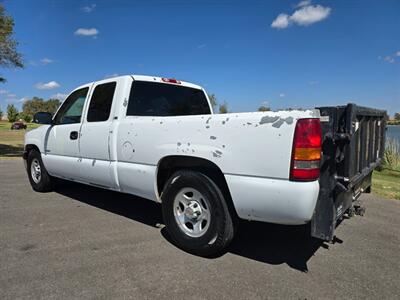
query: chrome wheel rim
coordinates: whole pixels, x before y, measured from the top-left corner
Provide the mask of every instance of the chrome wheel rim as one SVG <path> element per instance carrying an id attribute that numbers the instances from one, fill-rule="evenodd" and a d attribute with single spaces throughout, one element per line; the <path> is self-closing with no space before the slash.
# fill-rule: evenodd
<path id="1" fill-rule="evenodd" d="M 184 188 L 179 191 L 175 197 L 174 202 L 174 214 L 176 222 L 181 230 L 187 235 L 191 237 L 199 237 L 205 234 L 209 227 L 211 219 L 211 215 L 210 204 L 207 198 L 204 197 L 200 192 L 193 188 Z"/>
<path id="2" fill-rule="evenodd" d="M 38 159 L 34 158 L 31 163 L 31 175 L 32 179 L 36 184 L 40 182 L 41 178 L 41 167 L 39 162 Z"/>

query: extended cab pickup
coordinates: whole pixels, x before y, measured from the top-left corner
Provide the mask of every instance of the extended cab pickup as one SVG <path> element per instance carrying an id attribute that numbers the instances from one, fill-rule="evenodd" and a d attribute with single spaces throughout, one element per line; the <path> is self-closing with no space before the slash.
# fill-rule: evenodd
<path id="1" fill-rule="evenodd" d="M 26 133 L 24 157 L 30 182 L 34 190 L 41 192 L 52 190 L 55 177 L 131 194 L 162 203 L 164 222 L 172 238 L 181 248 L 199 255 L 213 255 L 224 250 L 233 238 L 238 218 L 283 224 L 298 225 L 311 222 L 311 235 L 326 240 L 332 240 L 335 226 L 345 213 L 353 212 L 359 207 L 356 201 L 360 193 L 370 189 L 372 169 L 379 164 L 384 143 L 385 112 L 351 105 L 301 111 L 297 110 L 273 112 L 214 114 L 206 93 L 200 86 L 173 79 L 133 75 L 122 76 L 86 84 L 73 91 L 62 104 L 53 117 L 47 113 L 36 113 L 34 121 L 45 125 Z"/>

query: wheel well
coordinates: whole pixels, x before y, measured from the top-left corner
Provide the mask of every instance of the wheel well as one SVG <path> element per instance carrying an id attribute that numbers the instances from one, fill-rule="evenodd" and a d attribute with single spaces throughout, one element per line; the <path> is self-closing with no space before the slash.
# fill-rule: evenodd
<path id="1" fill-rule="evenodd" d="M 27 146 L 26 144 L 24 151 L 25 149 L 24 158 L 25 159 L 26 159 L 30 151 L 34 150 L 38 150 L 36 151 L 40 152 L 39 148 L 36 145 L 32 144 L 28 144 Z"/>
<path id="2" fill-rule="evenodd" d="M 210 161 L 205 159 L 196 157 L 188 156 L 169 156 L 164 158 L 160 161 L 158 165 L 157 178 L 157 187 L 158 195 L 162 196 L 161 195 L 165 185 L 169 178 L 177 171 L 182 169 L 200 172 L 208 177 L 214 181 L 214 182 L 221 190 L 227 203 L 232 216 L 237 216 L 226 180 L 221 170 L 217 165 Z"/>

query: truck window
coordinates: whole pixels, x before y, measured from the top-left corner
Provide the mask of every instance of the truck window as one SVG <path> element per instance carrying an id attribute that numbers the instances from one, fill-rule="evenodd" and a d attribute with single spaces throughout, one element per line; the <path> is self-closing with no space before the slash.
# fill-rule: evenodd
<path id="1" fill-rule="evenodd" d="M 55 124 L 67 124 L 80 123 L 83 109 L 85 101 L 89 88 L 86 87 L 75 91 L 69 96 L 67 98 L 63 103 L 56 115 L 54 121 L 55 119 Z"/>
<path id="2" fill-rule="evenodd" d="M 89 122 L 94 122 L 105 121 L 109 119 L 112 103 L 116 86 L 116 82 L 111 82 L 109 83 L 101 84 L 96 86 L 92 95 L 88 111 L 87 120 Z"/>
<path id="3" fill-rule="evenodd" d="M 132 84 L 127 111 L 127 116 L 174 116 L 191 115 L 210 114 L 211 112 L 206 96 L 202 90 L 176 85 L 152 82 L 140 81 L 134 81 Z"/>

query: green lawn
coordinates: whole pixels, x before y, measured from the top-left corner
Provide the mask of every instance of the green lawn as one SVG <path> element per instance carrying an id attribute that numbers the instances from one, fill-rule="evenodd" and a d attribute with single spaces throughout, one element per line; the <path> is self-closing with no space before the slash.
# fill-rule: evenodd
<path id="1" fill-rule="evenodd" d="M 40 124 L 30 123 L 27 124 L 27 130 L 11 130 L 11 123 L 2 121 L 0 123 L 0 159 L 4 159 L 18 157 L 22 155 L 23 150 L 23 146 L 24 136 L 25 132 L 31 130 L 40 126 Z"/>
<path id="2" fill-rule="evenodd" d="M 372 192 L 376 194 L 385 198 L 396 199 L 400 200 L 400 172 L 398 171 L 383 170 L 379 172 L 374 170 L 372 181 L 373 185 L 372 186 Z"/>
<path id="3" fill-rule="evenodd" d="M 9 122 L 4 121 L 0 121 L 0 131 L 10 131 L 11 125 L 11 123 Z M 31 130 L 36 128 L 40 126 L 40 124 L 32 123 L 26 123 L 27 125 L 27 130 Z"/>

